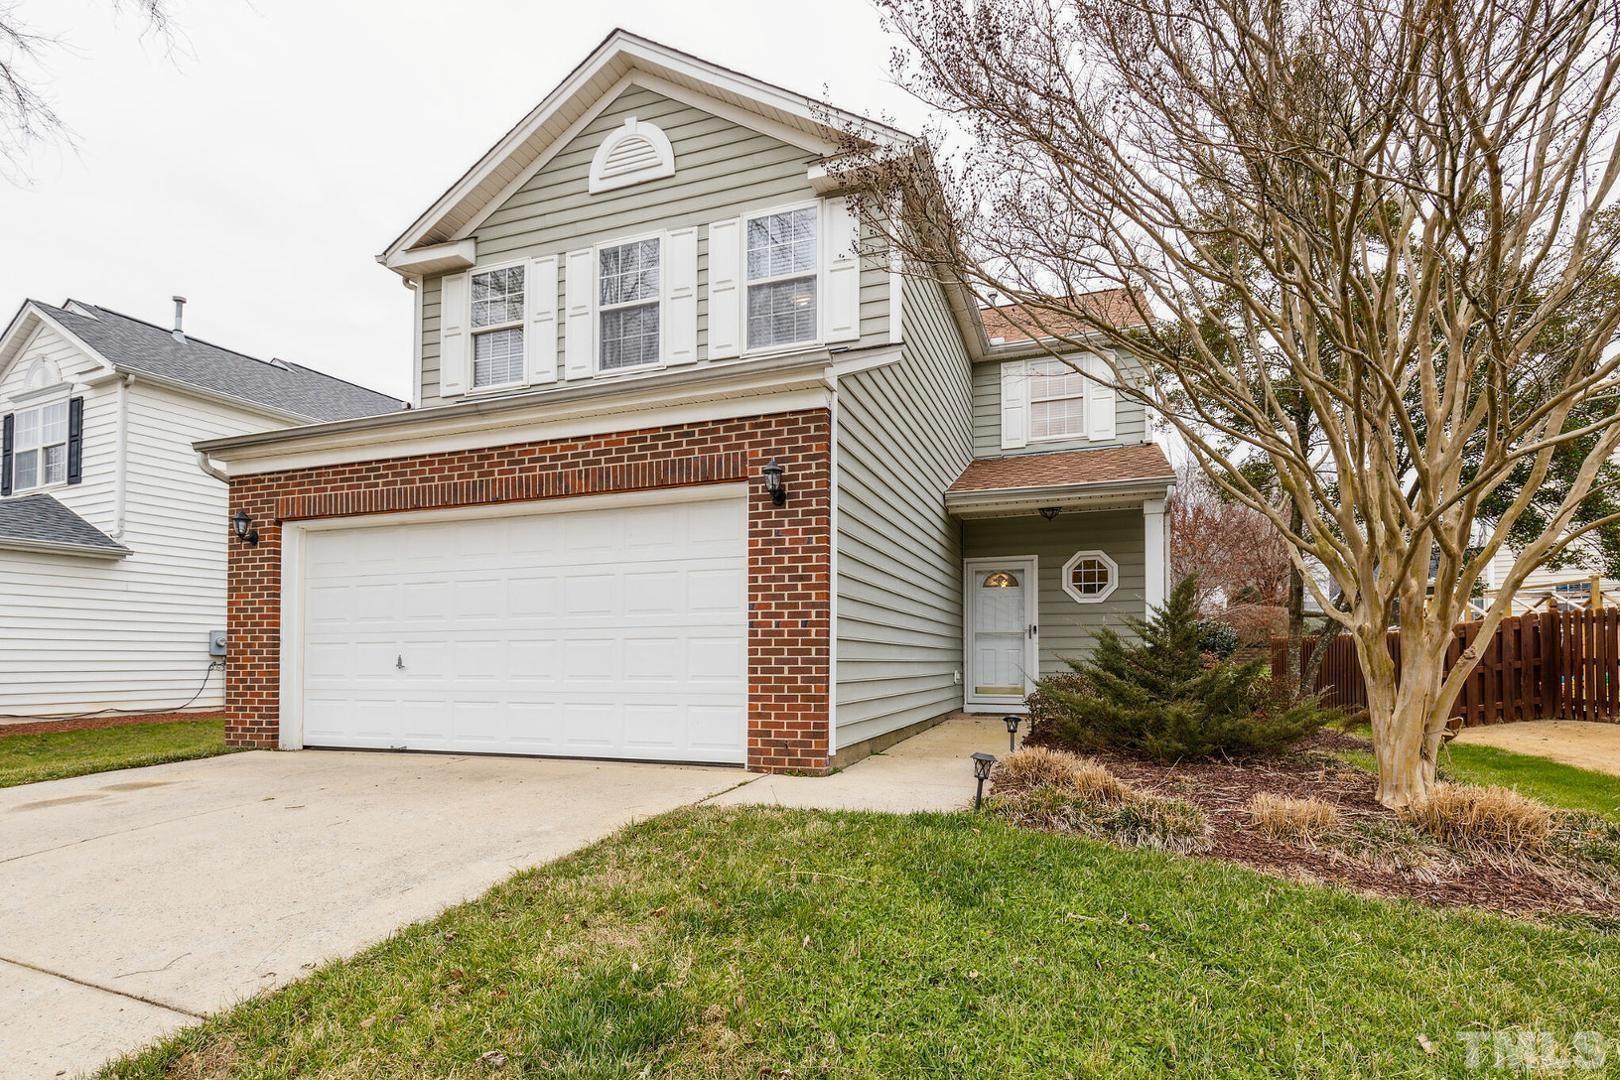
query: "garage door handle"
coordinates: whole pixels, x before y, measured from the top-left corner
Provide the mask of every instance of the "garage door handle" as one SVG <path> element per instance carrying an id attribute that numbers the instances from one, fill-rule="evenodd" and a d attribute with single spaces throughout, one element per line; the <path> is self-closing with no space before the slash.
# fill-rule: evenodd
<path id="1" fill-rule="evenodd" d="M 397 656 L 396 661 L 396 670 L 404 670 L 405 666 L 403 662 L 402 654 Z"/>

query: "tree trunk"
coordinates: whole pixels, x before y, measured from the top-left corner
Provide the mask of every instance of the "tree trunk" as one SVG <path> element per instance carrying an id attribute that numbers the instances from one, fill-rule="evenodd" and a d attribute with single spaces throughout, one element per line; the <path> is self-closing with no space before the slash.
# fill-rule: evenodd
<path id="1" fill-rule="evenodd" d="M 1289 698 L 1295 701 L 1309 690 L 1303 684 L 1301 674 L 1301 658 L 1304 636 L 1304 610 L 1305 588 L 1303 573 L 1294 561 L 1290 560 L 1287 606 L 1287 640 L 1285 665 L 1281 681 Z M 1297 534 L 1303 530 L 1303 516 L 1295 500 L 1290 500 L 1290 526 Z"/>
<path id="2" fill-rule="evenodd" d="M 1445 722 L 1434 695 L 1443 682 L 1446 645 L 1429 640 L 1432 635 L 1422 632 L 1403 636 L 1399 674 L 1381 629 L 1375 633 L 1356 632 L 1355 641 L 1365 676 L 1378 777 L 1376 797 L 1384 805 L 1395 810 L 1427 800 L 1433 789 Z"/>

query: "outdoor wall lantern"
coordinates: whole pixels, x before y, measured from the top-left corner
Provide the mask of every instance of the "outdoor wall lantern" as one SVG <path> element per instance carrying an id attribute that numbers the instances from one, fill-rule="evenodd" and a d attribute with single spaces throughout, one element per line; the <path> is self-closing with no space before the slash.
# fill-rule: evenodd
<path id="1" fill-rule="evenodd" d="M 762 468 L 762 473 L 765 479 L 766 487 L 775 506 L 780 507 L 785 505 L 787 494 L 783 484 L 784 468 L 773 458 Z"/>
<path id="2" fill-rule="evenodd" d="M 238 540 L 249 546 L 255 546 L 259 541 L 259 534 L 253 526 L 253 520 L 244 509 L 239 509 L 232 520 L 233 531 Z"/>
<path id="3" fill-rule="evenodd" d="M 1061 512 L 1061 507 L 1051 506 L 1039 508 L 1038 512 L 1042 517 L 1048 521 L 1054 520 Z"/>
<path id="4" fill-rule="evenodd" d="M 974 802 L 974 810 L 981 809 L 985 781 L 989 778 L 992 768 L 997 760 L 993 755 L 983 752 L 976 752 L 971 755 L 976 783 L 976 792 Z"/>
<path id="5" fill-rule="evenodd" d="M 1009 737 L 1009 752 L 1016 751 L 1016 738 L 1018 729 L 1021 721 L 1021 716 L 1014 714 L 1004 715 L 1004 721 Z"/>

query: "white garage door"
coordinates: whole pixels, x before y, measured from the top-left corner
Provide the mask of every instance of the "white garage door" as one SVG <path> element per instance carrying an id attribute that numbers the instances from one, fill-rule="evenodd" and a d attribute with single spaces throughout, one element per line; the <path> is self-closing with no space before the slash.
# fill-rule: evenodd
<path id="1" fill-rule="evenodd" d="M 304 745 L 389 748 L 742 763 L 746 756 L 746 528 L 744 499 L 729 496 L 695 501 L 606 505 L 560 512 L 307 531 L 302 552 L 302 724 Z"/>

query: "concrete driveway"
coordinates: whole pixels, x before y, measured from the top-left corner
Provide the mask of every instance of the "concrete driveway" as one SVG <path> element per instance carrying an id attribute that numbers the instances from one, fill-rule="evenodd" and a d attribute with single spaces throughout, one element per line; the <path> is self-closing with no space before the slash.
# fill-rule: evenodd
<path id="1" fill-rule="evenodd" d="M 529 759 L 310 751 L 299 753 L 254 752 L 0 790 L 0 1077 L 70 1076 L 267 988 L 297 979 L 323 960 L 342 956 L 483 890 L 516 870 L 556 858 L 626 824 L 724 791 L 751 778 L 735 769 Z"/>

